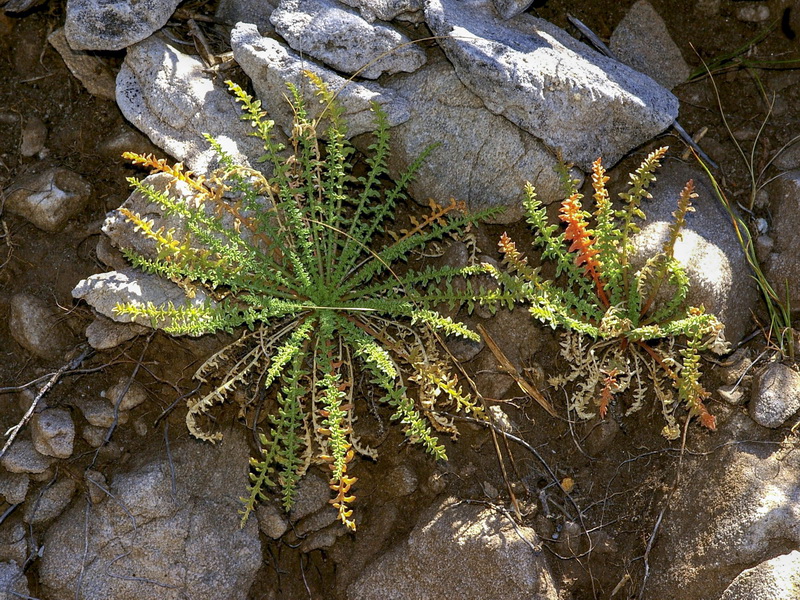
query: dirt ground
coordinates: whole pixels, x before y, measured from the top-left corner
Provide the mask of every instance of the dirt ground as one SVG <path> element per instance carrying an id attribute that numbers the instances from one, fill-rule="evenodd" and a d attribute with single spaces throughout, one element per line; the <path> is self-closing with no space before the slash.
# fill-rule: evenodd
<path id="1" fill-rule="evenodd" d="M 93 193 L 85 210 L 61 233 L 46 233 L 0 208 L 0 386 L 21 386 L 56 370 L 69 360 L 44 361 L 33 357 L 16 343 L 8 331 L 9 300 L 15 293 L 30 293 L 58 308 L 74 335 L 76 355 L 92 310 L 73 301 L 70 292 L 79 280 L 107 269 L 96 259 L 95 248 L 106 212 L 120 205 L 129 194 L 125 178 L 136 172 L 119 157 L 103 150 L 103 142 L 130 129 L 114 103 L 91 96 L 69 71 L 45 38 L 64 23 L 64 1 L 58 0 L 13 17 L 0 15 L 0 190 L 41 160 L 68 168 L 91 182 Z M 621 432 L 612 445 L 593 457 L 586 447 L 607 426 L 552 419 L 527 397 L 516 397 L 504 406 L 558 479 L 571 478 L 576 486 L 572 495 L 584 514 L 580 528 L 593 530 L 594 551 L 586 555 L 583 536 L 573 535 L 574 547 L 563 542 L 577 511 L 554 487 L 552 479 L 532 453 L 517 445 L 502 449 L 509 478 L 523 514 L 543 539 L 565 582 L 572 581 L 573 598 L 607 598 L 621 580 L 627 597 L 636 597 L 642 581 L 646 545 L 678 467 L 681 445 L 660 438 L 661 418 L 655 406 L 628 418 L 614 417 Z M 359 510 L 364 509 L 366 525 L 355 537 L 342 537 L 333 548 L 303 555 L 286 540 L 266 543 L 265 564 L 251 598 L 325 598 L 343 576 L 338 558 L 369 548 L 369 505 L 382 505 L 380 478 L 399 462 L 411 463 L 419 473 L 444 476 L 447 494 L 488 503 L 494 494 L 507 495 L 491 436 L 483 429 L 465 425 L 459 442 L 448 444 L 449 464 L 437 466 L 417 449 L 403 446 L 395 457 L 388 451 L 377 465 L 359 465 Z M 196 387 L 190 376 L 213 341 L 192 342 L 159 334 L 142 336 L 113 350 L 94 354 L 48 394 L 48 405 L 68 405 L 77 397 L 95 397 L 124 377 L 134 377 L 146 387 L 151 398 L 134 416 L 149 423 L 150 436 L 141 437 L 122 425 L 112 439 L 123 452 L 97 455 L 81 439 L 64 468 L 79 475 L 91 461 L 110 480 L 137 448 L 165 435 L 185 437 L 181 399 Z M 680 122 L 691 134 L 708 127 L 702 146 L 720 166 L 720 179 L 730 197 L 745 202 L 750 188 L 746 166 L 722 123 L 721 110 L 748 150 L 767 112 L 766 98 L 774 98 L 774 107 L 753 156 L 758 166 L 800 130 L 800 71 L 789 69 L 749 69 L 740 64 L 714 74 L 720 97 L 718 106 L 709 77 L 679 86 L 675 92 L 681 100 Z M 770 23 L 747 23 L 733 16 L 742 3 L 720 0 L 720 13 L 708 18 L 695 6 L 710 3 L 691 0 L 652 0 L 692 68 L 746 44 Z M 532 11 L 577 35 L 565 15 L 574 14 L 606 40 L 633 2 L 558 0 L 538 1 Z M 777 23 L 767 37 L 741 55 L 750 62 L 800 59 L 800 7 L 778 2 L 757 2 L 769 6 Z M 21 127 L 35 115 L 47 125 L 46 156 L 22 157 L 19 152 Z M 549 376 L 566 368 L 557 357 L 557 337 L 544 332 L 541 350 L 528 357 L 532 372 L 539 367 Z M 19 392 L 0 392 L 0 430 L 5 431 L 22 417 Z M 401 507 L 407 532 L 434 495 L 431 490 Z M 692 427 L 686 445 L 693 452 L 714 448 L 714 434 Z M 553 497 L 551 516 L 535 510 L 542 494 Z M 36 560 L 31 560 L 27 568 L 32 596 L 37 596 Z M 712 364 L 705 364 L 707 389 L 716 389 L 717 375 Z M 102 54 L 111 69 L 119 67 L 123 52 Z M 173 36 L 186 37 L 186 22 L 172 20 Z M 747 219 L 770 218 L 768 205 L 754 209 Z M 683 148 L 673 133 L 666 132 L 657 142 Z M 215 2 L 193 3 L 191 8 L 212 15 Z M 565 415 L 565 398 L 553 392 L 550 399 Z M 390 433 L 384 447 L 401 446 L 400 434 Z M 508 227 L 513 238 L 525 239 L 524 226 Z M 486 238 L 496 240 L 501 228 L 484 227 Z M 758 335 L 749 343 L 759 352 L 765 339 Z M 726 410 L 717 399 L 710 401 L 711 412 Z"/>

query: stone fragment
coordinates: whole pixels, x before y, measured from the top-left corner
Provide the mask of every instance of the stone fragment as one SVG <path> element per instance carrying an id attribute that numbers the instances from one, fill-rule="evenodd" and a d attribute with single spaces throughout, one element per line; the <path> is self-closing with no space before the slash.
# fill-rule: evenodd
<path id="1" fill-rule="evenodd" d="M 384 489 L 390 497 L 402 497 L 411 495 L 416 491 L 419 485 L 418 477 L 412 468 L 405 464 L 400 464 L 391 471 L 387 476 Z"/>
<path id="2" fill-rule="evenodd" d="M 415 23 L 421 22 L 424 18 L 423 11 L 423 0 L 341 0 L 342 3 L 355 8 L 358 8 L 361 15 L 367 22 L 371 23 L 378 19 L 385 21 L 390 21 L 394 20 L 403 21 L 409 21 Z"/>
<path id="3" fill-rule="evenodd" d="M 130 47 L 117 78 L 116 98 L 120 109 L 126 118 L 158 146 L 186 165 L 188 169 L 203 174 L 219 167 L 218 157 L 202 135 L 209 134 L 240 164 L 249 165 L 248 158 L 262 155 L 261 144 L 250 135 L 252 128 L 240 119 L 242 114 L 233 97 L 218 79 L 207 72 L 205 66 L 198 58 L 184 54 L 156 37 L 152 37 Z"/>
<path id="4" fill-rule="evenodd" d="M 49 408 L 33 415 L 30 424 L 32 441 L 36 450 L 43 455 L 58 458 L 68 458 L 72 455 L 75 432 L 75 426 L 69 411 L 61 408 Z"/>
<path id="5" fill-rule="evenodd" d="M 775 290 L 780 290 L 783 297 L 784 289 L 788 291 L 790 306 L 800 306 L 800 256 L 797 251 L 797 232 L 800 227 L 800 168 L 783 173 L 770 187 L 770 206 L 773 228 L 771 234 L 775 250 L 768 258 L 765 271 L 768 279 Z M 799 144 L 794 148 L 800 148 Z"/>
<path id="6" fill-rule="evenodd" d="M 8 561 L 12 561 L 19 565 L 24 564 L 28 557 L 28 533 L 25 526 L 21 520 L 5 521 L 3 526 L 0 530 L 0 561 L 4 562 Z M 0 599 L 3 599 L 1 592 Z"/>
<path id="7" fill-rule="evenodd" d="M 784 554 L 758 564 L 754 567 L 742 571 L 727 588 L 718 600 L 795 600 L 800 597 L 800 551 L 795 550 L 787 554 Z"/>
<path id="8" fill-rule="evenodd" d="M 310 534 L 302 541 L 300 548 L 302 553 L 308 553 L 317 550 L 332 547 L 338 538 L 347 533 L 347 528 L 338 523 L 334 523 L 325 528 Z"/>
<path id="9" fill-rule="evenodd" d="M 512 223 L 524 217 L 523 199 L 526 181 L 533 184 L 541 200 L 546 204 L 562 197 L 560 181 L 556 172 L 557 160 L 538 139 L 487 109 L 481 100 L 463 84 L 450 64 L 441 57 L 431 59 L 426 67 L 412 74 L 394 76 L 386 86 L 406 98 L 411 109 L 411 119 L 392 128 L 392 153 L 389 159 L 390 173 L 396 178 L 425 150 L 435 145 L 409 187 L 410 196 L 426 206 L 430 197 L 445 205 L 450 197 L 465 202 L 471 212 L 498 206 L 503 211 L 486 220 L 493 223 Z"/>
<path id="10" fill-rule="evenodd" d="M 714 443 L 719 449 L 707 455 L 682 462 L 682 480 L 693 484 L 677 487 L 659 530 L 659 539 L 650 556 L 651 574 L 647 589 L 647 598 L 679 598 L 683 600 L 704 600 L 720 597 L 736 574 L 746 567 L 756 565 L 800 544 L 800 488 L 797 483 L 800 472 L 800 455 L 779 443 L 763 444 L 763 430 L 744 414 L 736 412 L 718 428 Z M 771 598 L 776 596 L 741 596 L 741 599 Z"/>
<path id="11" fill-rule="evenodd" d="M 10 504 L 21 504 L 25 499 L 28 490 L 30 479 L 26 473 L 15 473 L 0 471 L 0 495 Z"/>
<path id="12" fill-rule="evenodd" d="M 227 431 L 223 441 L 215 446 L 185 438 L 170 443 L 171 456 L 159 448 L 134 457 L 127 472 L 117 472 L 109 486 L 114 499 L 95 504 L 87 514 L 85 503 L 76 503 L 50 526 L 43 539 L 44 551 L 39 563 L 41 596 L 46 598 L 123 599 L 149 600 L 210 599 L 245 600 L 262 562 L 262 553 L 255 518 L 251 519 L 240 529 L 240 497 L 245 491 L 248 481 L 249 448 L 244 427 Z"/>
<path id="13" fill-rule="evenodd" d="M 85 425 L 81 430 L 81 436 L 92 448 L 97 448 L 103 445 L 108 429 L 107 427 L 102 427 L 90 425 Z"/>
<path id="14" fill-rule="evenodd" d="M 646 76 L 587 47 L 547 21 L 525 14 L 508 21 L 499 20 L 485 1 L 431 0 L 425 4 L 426 21 L 458 73 L 459 78 L 481 99 L 489 110 L 504 117 L 562 153 L 564 159 L 587 171 L 598 156 L 602 156 L 607 165 L 612 165 L 633 148 L 639 146 L 671 125 L 678 113 L 679 102 L 671 93 Z"/>
<path id="15" fill-rule="evenodd" d="M 269 18 L 276 30 L 295 51 L 308 55 L 341 72 L 374 80 L 384 73 L 413 72 L 425 63 L 426 57 L 424 51 L 411 42 L 409 38 L 387 24 L 369 23 L 355 12 L 329 0 L 283 0 Z"/>
<path id="16" fill-rule="evenodd" d="M 693 201 L 695 211 L 688 214 L 680 238 L 675 246 L 674 256 L 682 264 L 690 281 L 690 289 L 685 302 L 687 306 L 704 307 L 706 312 L 715 314 L 725 326 L 725 340 L 734 345 L 750 331 L 752 315 L 759 298 L 747 261 L 728 214 L 716 199 L 713 189 L 706 175 L 699 170 L 674 161 L 666 161 L 656 173 L 656 181 L 648 188 L 654 198 L 643 202 L 641 207 L 646 215 L 641 232 L 633 238 L 635 250 L 634 264 L 640 266 L 650 257 L 661 251 L 668 236 L 668 229 L 673 220 L 672 213 L 676 210 L 678 196 L 688 181 L 693 180 L 698 198 Z M 663 293 L 668 294 L 671 288 L 662 286 Z"/>
<path id="17" fill-rule="evenodd" d="M 285 513 L 281 508 L 270 502 L 261 502 L 256 509 L 256 516 L 259 526 L 260 531 L 272 539 L 278 539 L 289 529 L 289 522 Z"/>
<path id="18" fill-rule="evenodd" d="M 63 230 L 71 219 L 82 211 L 92 191 L 92 186 L 79 175 L 65 168 L 57 167 L 49 167 L 24 174 L 14 181 L 5 192 L 6 196 L 5 208 L 10 212 L 26 219 L 43 231 L 54 232 Z"/>
<path id="19" fill-rule="evenodd" d="M 64 324 L 57 321 L 57 317 L 46 302 L 32 295 L 22 293 L 13 295 L 10 304 L 10 313 L 8 325 L 12 337 L 22 346 L 37 357 L 49 360 L 59 358 L 72 341 L 72 336 Z"/>
<path id="20" fill-rule="evenodd" d="M 108 484 L 105 476 L 103 473 L 93 470 L 87 470 L 85 473 L 85 481 L 90 501 L 93 505 L 97 505 L 108 497 Z"/>
<path id="21" fill-rule="evenodd" d="M 120 50 L 146 38 L 165 25 L 181 0 L 68 0 L 66 10 L 65 34 L 69 45 L 76 50 Z"/>
<path id="22" fill-rule="evenodd" d="M 351 137 L 375 129 L 375 116 L 371 109 L 371 102 L 377 102 L 387 114 L 389 124 L 394 126 L 409 119 L 409 106 L 407 101 L 396 93 L 373 82 L 356 82 L 347 80 L 328 69 L 315 65 L 274 40 L 261 36 L 254 25 L 239 23 L 231 33 L 231 45 L 237 62 L 252 80 L 256 93 L 269 115 L 288 135 L 292 120 L 292 110 L 285 98 L 287 91 L 286 84 L 291 83 L 300 90 L 306 102 L 310 117 L 317 118 L 323 109 L 315 95 L 315 88 L 302 73 L 307 69 L 321 78 L 331 90 L 337 93 L 337 100 L 343 109 L 343 119 L 347 126 L 347 136 Z M 319 131 L 324 131 L 327 127 L 324 121 Z"/>
<path id="23" fill-rule="evenodd" d="M 33 526 L 46 524 L 60 515 L 69 504 L 77 488 L 75 480 L 67 476 L 61 478 L 53 484 L 46 486 L 35 499 L 27 503 L 23 515 L 24 522 Z"/>
<path id="24" fill-rule="evenodd" d="M 37 155 L 44 147 L 47 137 L 48 132 L 47 127 L 43 121 L 36 115 L 31 115 L 26 121 L 23 127 L 21 134 L 20 154 L 24 157 L 31 157 Z"/>
<path id="25" fill-rule="evenodd" d="M 800 374 L 791 368 L 780 363 L 772 363 L 757 377 L 752 390 L 752 396 L 749 408 L 751 417 L 760 425 L 771 428 L 778 428 L 800 409 Z"/>
<path id="26" fill-rule="evenodd" d="M 678 47 L 670 35 L 665 23 L 661 17 L 647 0 L 639 0 L 631 8 L 612 34 L 609 45 L 616 58 L 631 67 L 651 77 L 666 88 L 671 89 L 686 80 L 690 73 L 690 68 L 684 59 Z"/>
<path id="27" fill-rule="evenodd" d="M 95 275 L 83 280 L 72 290 L 73 298 L 83 299 L 102 315 L 119 322 L 128 323 L 133 321 L 132 316 L 115 314 L 114 308 L 119 303 L 132 303 L 142 306 L 152 303 L 156 306 L 164 306 L 170 303 L 177 306 L 188 303 L 194 306 L 203 306 L 206 296 L 199 288 L 194 298 L 188 299 L 183 289 L 176 284 L 155 275 L 144 273 L 133 268 L 120 271 L 114 271 Z M 142 320 L 141 325 L 150 326 L 150 320 Z M 168 322 L 159 324 L 159 328 L 166 326 Z"/>
<path id="28" fill-rule="evenodd" d="M 239 23 L 244 23 L 256 25 L 260 33 L 264 35 L 275 32 L 270 20 L 270 16 L 272 12 L 278 5 L 281 0 L 221 0 L 216 11 L 216 17 L 227 24 L 232 27 Z"/>
<path id="29" fill-rule="evenodd" d="M 338 520 L 338 511 L 330 505 L 326 506 L 297 522 L 293 530 L 296 535 L 301 538 L 324 529 L 333 524 Z"/>
<path id="30" fill-rule="evenodd" d="M 88 343 L 94 348 L 98 350 L 104 350 L 113 348 L 147 331 L 145 327 L 132 323 L 118 323 L 102 315 L 97 315 L 94 321 L 86 328 L 86 335 Z"/>
<path id="31" fill-rule="evenodd" d="M 735 14 L 737 19 L 744 22 L 760 23 L 770 20 L 770 8 L 764 4 L 748 3 L 744 6 L 738 7 Z"/>
<path id="32" fill-rule="evenodd" d="M 327 480 L 315 473 L 309 473 L 298 482 L 296 493 L 295 502 L 289 513 L 289 520 L 294 523 L 307 516 L 329 506 L 328 500 L 330 496 L 330 489 Z"/>
<path id="33" fill-rule="evenodd" d="M 61 56 L 70 72 L 76 77 L 90 94 L 106 100 L 115 101 L 115 78 L 108 65 L 103 59 L 91 52 L 73 49 L 67 41 L 63 26 L 50 34 L 48 40 Z"/>
<path id="34" fill-rule="evenodd" d="M 533 4 L 533 0 L 493 0 L 494 8 L 502 19 L 507 20 L 512 18 L 522 13 L 526 10 Z"/>
<path id="35" fill-rule="evenodd" d="M 489 589 L 491 597 L 509 600 L 556 600 L 559 596 L 535 532 L 531 528 L 519 526 L 500 512 L 481 506 L 456 503 L 450 498 L 424 512 L 407 540 L 373 561 L 347 590 L 348 600 L 364 600 L 374 598 L 397 600 L 412 598 L 451 598 L 455 592 L 461 600 L 485 600 Z"/>
<path id="36" fill-rule="evenodd" d="M 50 457 L 46 457 L 36 451 L 31 440 L 17 438 L 0 460 L 0 466 L 12 473 L 42 473 L 46 471 L 52 463 L 54 459 Z"/>
<path id="37" fill-rule="evenodd" d="M 114 408 L 109 402 L 94 398 L 79 398 L 73 401 L 81 412 L 88 423 L 96 427 L 107 428 L 112 426 L 115 421 L 115 413 Z M 122 424 L 126 423 L 129 417 L 128 413 L 120 411 L 117 417 L 117 423 Z"/>
<path id="38" fill-rule="evenodd" d="M 135 408 L 147 400 L 147 393 L 144 387 L 139 383 L 135 381 L 131 381 L 128 377 L 121 377 L 117 384 L 100 394 L 104 397 L 114 406 L 119 402 L 118 411 L 129 411 Z"/>
<path id="39" fill-rule="evenodd" d="M 0 565 L 0 600 L 13 600 L 17 598 L 31 598 L 27 580 L 21 568 L 14 562 L 2 562 Z"/>

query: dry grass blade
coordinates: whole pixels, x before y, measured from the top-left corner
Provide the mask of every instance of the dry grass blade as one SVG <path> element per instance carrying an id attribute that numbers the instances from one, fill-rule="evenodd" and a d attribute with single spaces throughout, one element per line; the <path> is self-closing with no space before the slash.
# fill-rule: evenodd
<path id="1" fill-rule="evenodd" d="M 531 384 L 523 378 L 519 372 L 505 355 L 483 326 L 479 324 L 477 328 L 482 337 L 505 372 L 512 377 L 523 392 L 535 400 L 552 416 L 556 417 L 557 414 L 550 402 Z"/>

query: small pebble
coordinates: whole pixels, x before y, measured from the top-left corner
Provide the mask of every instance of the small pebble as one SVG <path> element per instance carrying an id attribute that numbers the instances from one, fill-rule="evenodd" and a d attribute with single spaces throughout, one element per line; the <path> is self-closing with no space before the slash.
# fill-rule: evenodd
<path id="1" fill-rule="evenodd" d="M 43 455 L 58 458 L 68 458 L 72 455 L 75 432 L 75 427 L 69 411 L 59 408 L 53 408 L 34 414 L 31 420 L 31 435 L 35 449 Z"/>
<path id="2" fill-rule="evenodd" d="M 31 440 L 18 438 L 7 451 L 0 461 L 0 465 L 8 471 L 12 473 L 30 473 L 32 474 L 45 472 L 53 461 L 52 457 L 47 457 L 37 452 Z"/>
<path id="3" fill-rule="evenodd" d="M 739 7 L 735 14 L 738 20 L 745 22 L 753 22 L 757 23 L 769 20 L 770 16 L 770 11 L 769 7 L 763 4 L 753 4 L 745 6 Z"/>
<path id="4" fill-rule="evenodd" d="M 147 398 L 147 393 L 144 387 L 139 383 L 135 381 L 131 381 L 128 377 L 122 377 L 117 384 L 102 393 L 101 396 L 105 397 L 114 406 L 119 400 L 119 411 L 129 411 L 143 403 Z M 121 400 L 119 399 L 124 391 L 124 396 Z"/>
<path id="5" fill-rule="evenodd" d="M 259 528 L 264 534 L 273 539 L 278 539 L 289 529 L 289 522 L 285 512 L 274 504 L 269 502 L 265 502 L 257 506 L 256 511 L 256 517 L 258 521 Z"/>
<path id="6" fill-rule="evenodd" d="M 21 134 L 20 154 L 24 157 L 31 157 L 37 155 L 44 147 L 48 133 L 47 127 L 43 121 L 36 115 L 32 115 L 26 121 Z"/>
<path id="7" fill-rule="evenodd" d="M 97 505 L 105 499 L 107 495 L 104 489 L 109 489 L 105 475 L 100 472 L 93 470 L 88 470 L 85 474 L 87 488 L 90 501 L 93 505 Z"/>
<path id="8" fill-rule="evenodd" d="M 19 504 L 24 501 L 29 487 L 30 479 L 28 475 L 24 473 L 12 473 L 0 471 L 0 495 L 10 504 Z"/>
<path id="9" fill-rule="evenodd" d="M 21 176 L 14 181 L 7 190 L 5 208 L 10 212 L 28 220 L 40 229 L 50 232 L 57 232 L 63 230 L 69 221 L 83 210 L 92 192 L 92 186 L 75 172 L 60 167 L 55 167 Z"/>
<path id="10" fill-rule="evenodd" d="M 16 294 L 11 298 L 10 307 L 9 329 L 12 336 L 17 342 L 27 350 L 38 357 L 51 360 L 61 357 L 65 349 L 70 345 L 72 336 L 67 327 L 58 321 L 57 317 L 49 304 L 42 300 L 29 294 Z"/>
<path id="11" fill-rule="evenodd" d="M 89 398 L 80 398 L 73 403 L 80 409 L 85 419 L 93 426 L 108 428 L 114 424 L 114 407 L 107 402 L 99 399 Z M 129 417 L 128 413 L 119 411 L 117 424 L 122 424 L 126 423 Z"/>

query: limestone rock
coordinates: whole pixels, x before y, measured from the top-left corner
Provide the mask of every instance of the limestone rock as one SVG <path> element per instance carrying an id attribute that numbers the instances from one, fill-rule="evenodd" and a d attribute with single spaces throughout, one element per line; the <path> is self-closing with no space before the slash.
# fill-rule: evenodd
<path id="1" fill-rule="evenodd" d="M 752 397 L 749 408 L 751 417 L 759 424 L 765 427 L 774 428 L 780 427 L 795 413 L 800 409 L 800 374 L 789 367 L 780 363 L 772 363 L 767 368 L 757 379 L 753 386 Z"/>
<path id="2" fill-rule="evenodd" d="M 462 600 L 485 599 L 489 589 L 491 597 L 509 600 L 557 600 L 558 594 L 535 532 L 531 528 L 517 526 L 511 519 L 500 512 L 480 506 L 456 503 L 451 500 L 445 500 L 424 513 L 406 541 L 375 560 L 347 590 L 347 600 L 426 598 L 432 600 L 452 599 L 454 592 Z"/>
<path id="3" fill-rule="evenodd" d="M 65 34 L 70 46 L 76 50 L 120 50 L 146 38 L 165 25 L 181 0 L 68 0 L 66 8 Z"/>
<path id="4" fill-rule="evenodd" d="M 628 152 L 667 128 L 677 116 L 679 104 L 673 95 L 647 76 L 590 49 L 547 21 L 524 14 L 507 21 L 500 20 L 487 0 L 430 0 L 425 7 L 426 22 L 434 34 L 443 37 L 437 41 L 453 64 L 460 78 L 484 103 L 489 110 L 506 118 L 562 154 L 565 160 L 587 170 L 599 155 L 611 166 Z"/>
<path id="5" fill-rule="evenodd" d="M 292 83 L 301 91 L 312 119 L 319 116 L 323 108 L 314 94 L 315 89 L 301 71 L 308 70 L 319 76 L 331 90 L 337 93 L 337 100 L 343 109 L 343 117 L 348 129 L 347 136 L 351 137 L 375 129 L 375 117 L 370 108 L 371 102 L 377 102 L 385 110 L 390 125 L 396 125 L 409 119 L 409 107 L 407 101 L 394 92 L 372 82 L 358 82 L 348 81 L 330 70 L 316 65 L 271 38 L 262 37 L 254 25 L 239 23 L 231 33 L 231 44 L 235 59 L 252 80 L 257 94 L 271 118 L 280 126 L 288 130 L 292 121 L 292 110 L 284 97 L 287 92 L 286 83 Z M 324 121 L 320 131 L 324 131 L 326 127 Z"/>
<path id="6" fill-rule="evenodd" d="M 69 411 L 59 408 L 50 408 L 38 413 L 34 414 L 30 422 L 32 441 L 37 451 L 44 455 L 59 458 L 68 458 L 72 455 L 75 432 L 75 426 Z"/>
<path id="7" fill-rule="evenodd" d="M 388 83 L 388 87 L 407 99 L 411 110 L 411 119 L 392 128 L 392 154 L 389 161 L 390 171 L 395 177 L 406 169 L 427 147 L 436 144 L 409 187 L 410 196 L 425 206 L 431 197 L 444 204 L 451 198 L 466 202 L 469 210 L 473 212 L 492 207 L 503 207 L 503 212 L 491 218 L 490 222 L 509 223 L 524 217 L 523 203 L 525 182 L 531 182 L 544 203 L 549 203 L 561 197 L 561 185 L 556 171 L 557 161 L 538 139 L 487 109 L 481 100 L 464 85 L 446 59 L 432 59 L 426 67 L 412 74 L 394 76 Z"/>
<path id="8" fill-rule="evenodd" d="M 49 167 L 23 175 L 13 182 L 5 192 L 6 196 L 5 208 L 11 213 L 19 215 L 44 231 L 55 232 L 63 230 L 71 219 L 82 211 L 92 192 L 91 185 L 76 173 L 65 168 L 57 167 Z"/>
<path id="9" fill-rule="evenodd" d="M 745 570 L 736 577 L 718 600 L 793 600 L 800 597 L 800 552 L 796 550 L 787 554 L 781 555 L 761 563 L 754 567 Z"/>
<path id="10" fill-rule="evenodd" d="M 642 202 L 642 209 L 646 215 L 646 220 L 641 226 L 643 230 L 632 239 L 636 250 L 634 262 L 640 265 L 648 258 L 659 252 L 667 238 L 669 225 L 680 193 L 688 180 L 693 179 L 698 197 L 693 202 L 696 211 L 687 215 L 682 234 L 675 247 L 675 256 L 682 264 L 690 280 L 690 289 L 686 301 L 687 306 L 703 306 L 707 312 L 715 314 L 725 326 L 725 339 L 733 345 L 749 332 L 752 312 L 758 299 L 758 293 L 750 273 L 749 267 L 728 215 L 717 199 L 704 173 L 683 164 L 667 160 L 656 173 L 656 180 L 649 189 L 654 199 Z"/>
<path id="11" fill-rule="evenodd" d="M 64 324 L 59 322 L 50 305 L 38 298 L 29 294 L 20 293 L 13 296 L 10 303 L 9 329 L 13 338 L 28 351 L 40 358 L 52 360 L 60 357 L 72 341 L 71 334 Z"/>
<path id="12" fill-rule="evenodd" d="M 87 514 L 83 503 L 77 503 L 51 525 L 45 536 L 39 574 L 44 596 L 50 598 L 71 598 L 77 594 L 87 600 L 134 598 L 138 600 L 176 600 L 184 598 L 224 598 L 230 600 L 244 600 L 262 562 L 260 543 L 255 518 L 240 529 L 238 511 L 247 482 L 249 450 L 243 428 L 227 432 L 222 443 L 216 446 L 186 439 L 171 443 L 171 461 L 162 450 L 138 456 L 128 471 L 114 475 L 110 488 L 115 500 L 94 505 Z"/>
<path id="13" fill-rule="evenodd" d="M 370 23 L 355 12 L 331 0 L 283 0 L 271 16 L 271 21 L 277 31 L 295 51 L 308 55 L 339 71 L 369 79 L 375 79 L 384 73 L 413 72 L 425 63 L 425 52 L 411 42 L 411 40 L 388 24 L 380 23 Z"/>
<path id="14" fill-rule="evenodd" d="M 671 89 L 686 80 L 691 72 L 689 67 L 671 36 L 662 18 L 647 0 L 639 0 L 632 7 L 614 31 L 610 40 L 610 49 L 620 61 L 637 70 L 648 75 L 667 89 Z"/>
<path id="15" fill-rule="evenodd" d="M 116 98 L 123 115 L 156 144 L 196 173 L 207 173 L 218 166 L 218 158 L 202 135 L 210 133 L 239 164 L 248 165 L 248 157 L 258 157 L 261 153 L 261 146 L 255 138 L 247 136 L 252 131 L 248 124 L 240 120 L 242 114 L 233 97 L 215 77 L 205 72 L 205 65 L 197 58 L 184 54 L 157 38 L 152 37 L 130 47 L 117 78 Z"/>
<path id="16" fill-rule="evenodd" d="M 420 22 L 424 19 L 423 14 L 423 0 L 341 0 L 342 3 L 352 7 L 358 8 L 360 13 L 365 20 L 371 23 L 378 19 L 385 21 L 390 21 L 395 20 L 401 21 Z"/>
<path id="17" fill-rule="evenodd" d="M 111 101 L 115 100 L 115 78 L 108 66 L 101 58 L 92 53 L 72 48 L 67 41 L 64 28 L 60 28 L 48 36 L 48 41 L 59 53 L 70 71 L 83 85 L 90 94 Z"/>

